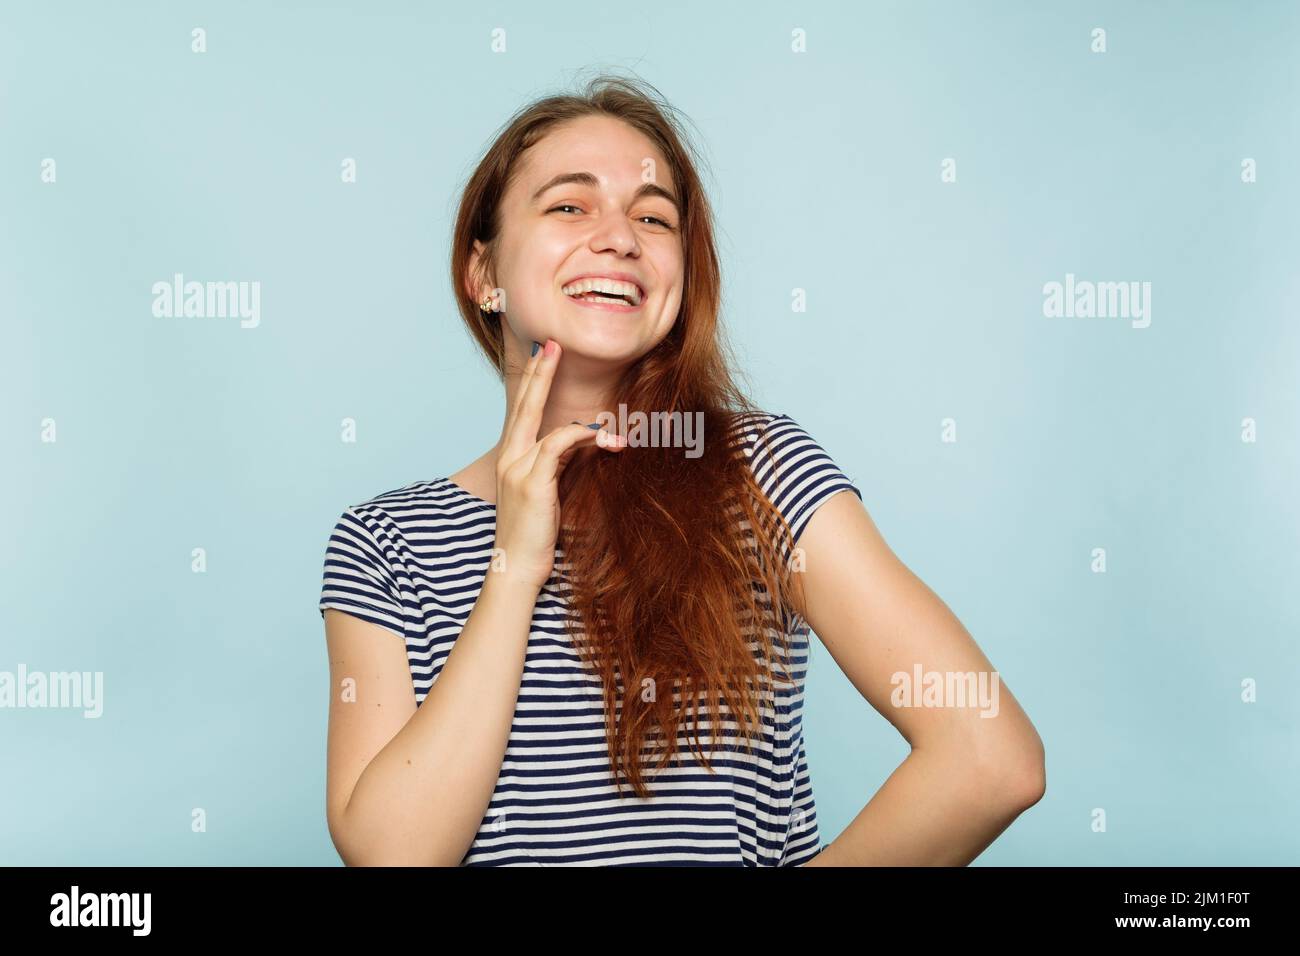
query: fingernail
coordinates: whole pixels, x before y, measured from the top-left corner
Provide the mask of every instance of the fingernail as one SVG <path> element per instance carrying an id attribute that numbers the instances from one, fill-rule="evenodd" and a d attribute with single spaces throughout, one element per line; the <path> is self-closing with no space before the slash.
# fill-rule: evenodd
<path id="1" fill-rule="evenodd" d="M 558 350 L 558 344 L 552 339 L 548 339 L 544 347 L 544 355 L 548 357 L 554 356 Z"/>
<path id="2" fill-rule="evenodd" d="M 596 422 L 587 425 L 586 427 L 594 430 L 598 430 L 601 426 L 600 422 Z"/>
<path id="3" fill-rule="evenodd" d="M 533 341 L 532 344 L 531 355 L 535 356 L 539 350 L 541 346 L 537 341 Z"/>

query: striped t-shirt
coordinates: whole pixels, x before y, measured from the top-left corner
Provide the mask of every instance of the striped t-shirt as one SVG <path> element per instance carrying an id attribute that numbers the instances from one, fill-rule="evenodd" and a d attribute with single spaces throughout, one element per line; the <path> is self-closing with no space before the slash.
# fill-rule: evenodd
<path id="1" fill-rule="evenodd" d="M 779 639 L 772 649 L 795 682 L 777 681 L 762 707 L 762 740 L 754 738 L 752 754 L 723 733 L 713 742 L 707 714 L 700 717 L 700 742 L 712 769 L 704 767 L 686 743 L 690 719 L 679 730 L 680 751 L 673 761 L 644 778 L 653 796 L 639 798 L 625 784 L 620 797 L 611 774 L 600 679 L 582 661 L 565 626 L 566 584 L 555 574 L 539 593 L 532 619 L 516 709 L 498 780 L 486 813 L 461 865 L 643 865 L 787 866 L 805 863 L 819 852 L 819 832 L 802 731 L 803 691 L 809 652 L 809 624 L 796 615 L 787 636 L 792 658 L 785 660 Z M 443 477 L 409 484 L 345 509 L 332 532 L 325 556 L 320 613 L 330 606 L 383 627 L 404 641 L 417 704 L 430 692 L 481 591 L 494 547 L 495 506 Z M 734 434 L 742 442 L 758 483 L 790 524 L 796 542 L 816 508 L 840 490 L 861 494 L 826 452 L 789 415 L 762 414 L 739 419 Z M 764 428 L 771 446 L 755 443 Z"/>

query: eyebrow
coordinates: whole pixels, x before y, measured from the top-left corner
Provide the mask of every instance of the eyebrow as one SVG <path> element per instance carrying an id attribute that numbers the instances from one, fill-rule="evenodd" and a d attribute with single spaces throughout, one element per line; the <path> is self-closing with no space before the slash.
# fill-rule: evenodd
<path id="1" fill-rule="evenodd" d="M 563 173 L 554 177 L 537 190 L 532 197 L 532 202 L 536 202 L 549 190 L 561 185 L 574 184 L 598 189 L 599 182 L 595 176 L 588 172 Z M 643 183 L 633 196 L 634 200 L 647 196 L 655 196 L 671 202 L 680 215 L 680 203 L 672 192 L 655 183 Z"/>

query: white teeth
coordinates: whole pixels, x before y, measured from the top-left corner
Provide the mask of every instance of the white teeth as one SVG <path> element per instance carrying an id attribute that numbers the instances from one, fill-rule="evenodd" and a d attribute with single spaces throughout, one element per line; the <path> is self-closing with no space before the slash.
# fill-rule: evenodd
<path id="1" fill-rule="evenodd" d="M 562 287 L 562 292 L 567 295 L 578 296 L 588 292 L 602 292 L 622 296 L 634 307 L 639 305 L 641 301 L 641 293 L 639 287 L 633 283 L 603 278 L 585 278 L 574 282 Z"/>

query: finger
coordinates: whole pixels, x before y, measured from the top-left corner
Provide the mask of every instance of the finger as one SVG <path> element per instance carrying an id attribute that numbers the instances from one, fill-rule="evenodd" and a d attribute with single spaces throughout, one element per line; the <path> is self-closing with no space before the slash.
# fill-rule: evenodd
<path id="1" fill-rule="evenodd" d="M 556 479 L 559 469 L 559 461 L 562 455 L 579 447 L 594 443 L 601 447 L 606 447 L 606 443 L 611 440 L 608 432 L 603 429 L 595 431 L 583 424 L 570 424 L 552 432 L 534 446 L 532 453 L 533 462 L 529 472 L 530 479 L 540 483 L 547 483 Z M 619 436 L 614 436 L 620 442 L 626 442 Z"/>
<path id="2" fill-rule="evenodd" d="M 609 451 L 614 452 L 621 451 L 627 447 L 627 441 L 626 437 L 610 431 L 602 427 L 596 434 L 596 440 L 597 446 Z"/>
<path id="3" fill-rule="evenodd" d="M 535 368 L 522 392 L 511 432 L 506 438 L 505 450 L 509 460 L 513 461 L 526 453 L 537 440 L 543 413 L 557 365 L 561 357 L 561 347 L 552 339 L 548 339 L 543 349 L 539 350 Z"/>
<path id="4" fill-rule="evenodd" d="M 611 432 L 602 430 L 594 432 L 596 445 L 610 452 L 619 452 L 628 446 L 626 439 Z M 557 478 L 562 475 L 568 464 L 575 455 L 578 448 L 585 447 L 584 443 L 579 443 L 560 454 L 556 472 Z"/>
<path id="5" fill-rule="evenodd" d="M 528 383 L 534 373 L 541 356 L 540 346 L 537 351 L 533 353 L 525 364 L 520 380 L 516 387 L 515 392 L 502 433 L 504 438 L 509 437 L 517 416 L 517 412 Z"/>
<path id="6" fill-rule="evenodd" d="M 525 476 L 532 476 L 537 466 L 537 458 L 542 450 L 542 443 L 556 434 L 564 434 L 572 437 L 572 444 L 565 443 L 560 451 L 560 455 L 567 453 L 571 458 L 573 452 L 581 446 L 595 444 L 595 432 L 580 423 L 574 423 L 567 425 L 561 425 L 540 441 L 535 442 L 517 461 L 516 465 Z M 577 431 L 579 426 L 586 431 Z"/>
<path id="7" fill-rule="evenodd" d="M 620 451 L 627 446 L 627 439 L 602 427 L 598 430 L 589 425 L 583 425 L 594 436 L 592 444 L 612 452 Z M 520 467 L 530 473 L 540 450 L 541 441 L 535 443 L 522 458 Z M 572 458 L 577 448 L 587 446 L 588 442 L 579 441 L 560 453 L 559 462 L 561 466 Z M 582 423 L 576 420 L 570 424 L 554 429 L 550 434 Z"/>
<path id="8" fill-rule="evenodd" d="M 598 430 L 591 425 L 585 425 L 595 436 L 595 444 L 599 447 L 605 447 L 612 451 L 620 450 L 627 445 L 625 441 L 615 445 L 616 438 L 613 434 L 602 429 Z M 562 472 L 564 468 L 574 456 L 578 448 L 585 447 L 585 443 L 580 442 L 561 452 L 558 459 L 557 474 Z M 578 425 L 583 423 L 575 420 L 572 424 Z"/>

